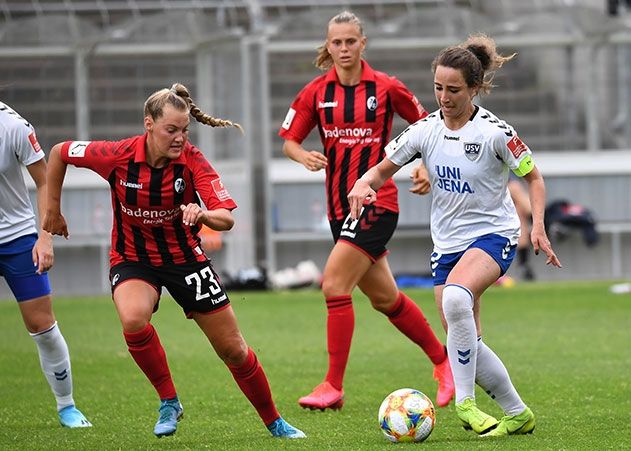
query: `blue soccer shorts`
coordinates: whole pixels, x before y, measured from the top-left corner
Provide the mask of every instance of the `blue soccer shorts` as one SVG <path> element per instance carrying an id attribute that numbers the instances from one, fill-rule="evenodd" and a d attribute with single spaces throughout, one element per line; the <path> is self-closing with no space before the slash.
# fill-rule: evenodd
<path id="1" fill-rule="evenodd" d="M 25 301 L 48 295 L 52 292 L 49 280 L 47 273 L 36 274 L 37 267 L 34 265 L 32 257 L 32 250 L 37 240 L 37 234 L 30 234 L 18 238 L 7 243 L 0 244 L 0 275 L 4 277 L 18 302 Z"/>
<path id="2" fill-rule="evenodd" d="M 445 284 L 449 274 L 467 250 L 473 248 L 478 248 L 482 250 L 492 257 L 498 265 L 500 269 L 500 276 L 505 274 L 513 260 L 516 253 L 516 245 L 512 245 L 509 239 L 496 234 L 487 234 L 478 238 L 466 249 L 459 252 L 447 254 L 440 254 L 433 252 L 430 259 L 430 267 L 432 274 L 434 287 Z"/>

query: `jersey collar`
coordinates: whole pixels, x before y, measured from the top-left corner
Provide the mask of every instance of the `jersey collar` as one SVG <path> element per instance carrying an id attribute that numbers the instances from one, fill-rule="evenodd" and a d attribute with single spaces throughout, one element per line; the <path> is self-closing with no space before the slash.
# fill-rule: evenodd
<path id="1" fill-rule="evenodd" d="M 362 71 L 361 75 L 360 82 L 365 81 L 375 81 L 375 72 L 372 68 L 366 61 L 362 59 L 361 61 Z M 333 81 L 339 83 L 339 78 L 338 78 L 335 66 L 328 71 L 325 78 L 326 82 Z"/>
<path id="2" fill-rule="evenodd" d="M 467 120 L 469 121 L 473 121 L 479 110 L 479 106 L 475 105 L 474 106 L 474 110 L 469 119 Z M 439 109 L 440 118 L 444 121 L 444 117 L 441 109 Z"/>

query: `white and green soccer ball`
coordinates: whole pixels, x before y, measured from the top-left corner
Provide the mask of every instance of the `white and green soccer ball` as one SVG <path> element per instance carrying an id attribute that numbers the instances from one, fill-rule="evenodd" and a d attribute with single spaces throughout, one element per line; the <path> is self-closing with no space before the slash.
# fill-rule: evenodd
<path id="1" fill-rule="evenodd" d="M 423 393 L 417 390 L 409 388 L 402 388 L 393 392 L 386 397 L 381 404 L 378 415 L 379 425 L 386 438 L 393 442 L 421 442 L 428 438 L 434 428 L 435 422 L 435 410 L 432 401 Z"/>

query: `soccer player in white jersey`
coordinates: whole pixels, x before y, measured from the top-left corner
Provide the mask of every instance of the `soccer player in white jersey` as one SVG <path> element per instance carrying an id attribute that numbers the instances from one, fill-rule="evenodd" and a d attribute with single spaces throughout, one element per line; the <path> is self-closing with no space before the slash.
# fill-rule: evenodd
<path id="1" fill-rule="evenodd" d="M 17 301 L 26 327 L 37 346 L 42 370 L 56 399 L 59 419 L 62 426 L 73 428 L 90 427 L 90 423 L 76 407 L 73 399 L 71 367 L 67 344 L 58 327 L 52 308 L 52 295 L 47 273 L 54 263 L 52 235 L 46 232 L 37 230 L 35 216 L 29 197 L 21 166 L 26 167 L 37 188 L 37 200 L 39 216 L 43 218 L 46 192 L 46 160 L 33 128 L 28 122 L 6 104 L 0 103 L 0 274 L 4 277 Z"/>
<path id="2" fill-rule="evenodd" d="M 485 109 L 472 103 L 477 94 L 490 92 L 493 72 L 515 55 L 505 57 L 498 54 L 493 39 L 483 35 L 472 35 L 464 43 L 443 49 L 432 63 L 435 96 L 439 106 L 436 112 L 410 126 L 386 147 L 387 157 L 361 177 L 348 195 L 352 218 L 358 218 L 364 205 L 374 202 L 377 189 L 404 165 L 420 155 L 428 171 L 433 194 L 431 210 L 431 226 L 434 249 L 431 259 L 436 301 L 447 333 L 447 347 L 456 387 L 456 412 L 464 427 L 484 436 L 491 437 L 530 433 L 535 428 L 535 416 L 522 400 L 513 385 L 504 364 L 481 338 L 480 313 L 480 297 L 508 268 L 514 257 L 520 230 L 520 222 L 507 188 L 509 170 L 528 182 L 533 222 L 530 237 L 535 254 L 542 250 L 547 256 L 546 264 L 562 267 L 551 246 L 544 229 L 545 187 L 543 179 L 533 160 L 530 149 L 520 140 L 513 128 Z M 476 382 L 503 408 L 504 414 L 500 421 L 476 408 L 474 386 Z"/>

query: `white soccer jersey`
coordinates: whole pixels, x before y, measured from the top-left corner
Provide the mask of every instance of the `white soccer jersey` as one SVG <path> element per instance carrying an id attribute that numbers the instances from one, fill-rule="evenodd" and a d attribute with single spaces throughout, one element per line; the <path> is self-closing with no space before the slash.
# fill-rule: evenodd
<path id="1" fill-rule="evenodd" d="M 33 127 L 15 111 L 0 101 L 0 243 L 5 243 L 25 235 L 37 232 L 35 216 L 29 197 L 28 190 L 23 177 L 22 166 L 27 166 L 44 158 L 44 154 L 37 140 Z"/>
<path id="2" fill-rule="evenodd" d="M 512 244 L 516 244 L 520 233 L 520 223 L 513 203 L 507 188 L 509 169 L 522 177 L 534 168 L 530 150 L 518 137 L 513 128 L 484 108 L 476 106 L 476 110 L 469 121 L 460 129 L 455 131 L 447 128 L 439 110 L 410 126 L 386 146 L 387 157 L 396 165 L 403 166 L 416 157 L 421 156 L 428 171 L 432 188 L 431 231 L 435 252 L 443 254 L 464 251 L 475 239 L 485 234 L 494 233 L 508 238 Z"/>

